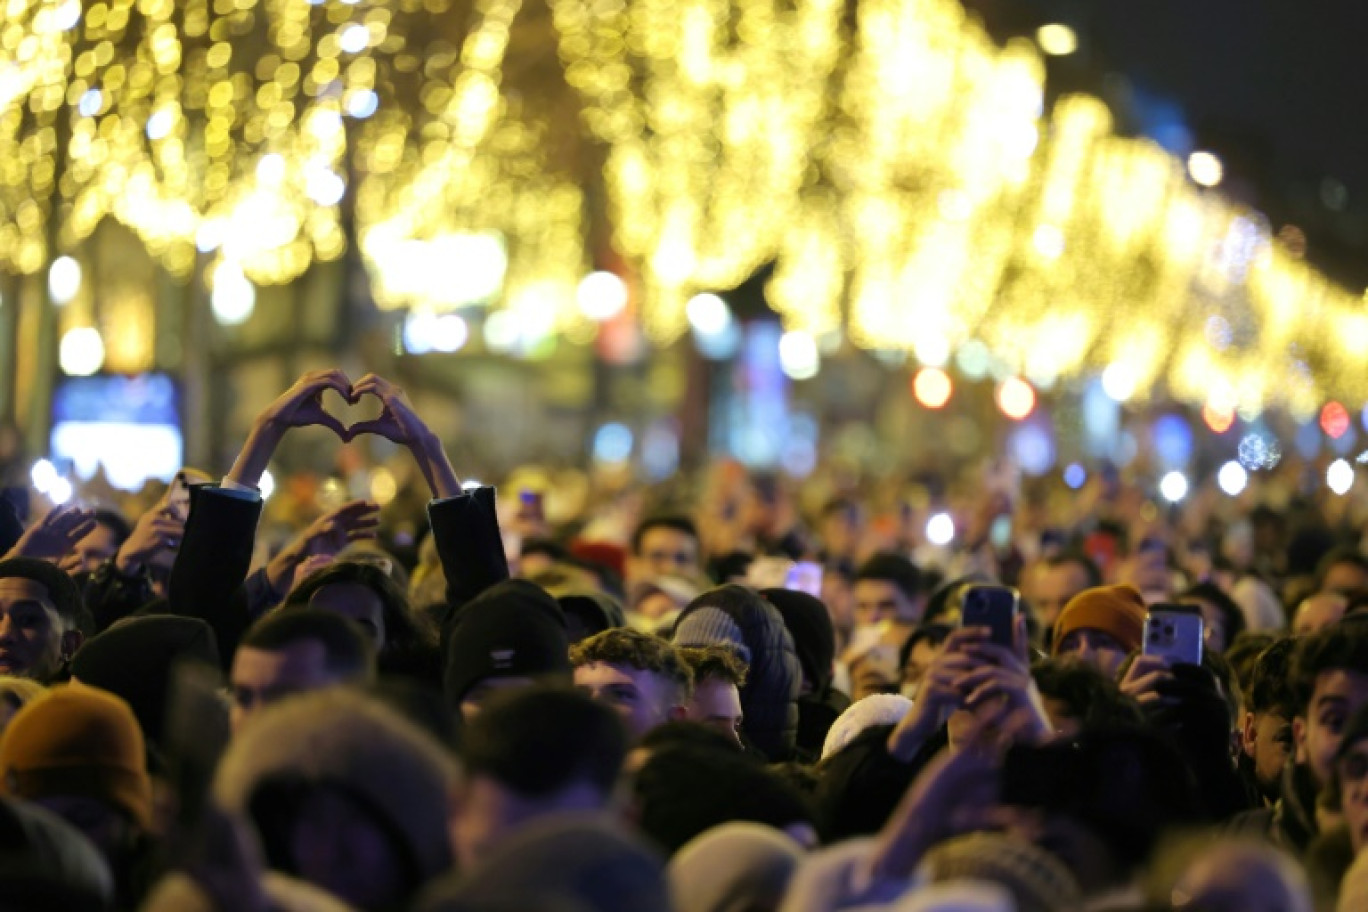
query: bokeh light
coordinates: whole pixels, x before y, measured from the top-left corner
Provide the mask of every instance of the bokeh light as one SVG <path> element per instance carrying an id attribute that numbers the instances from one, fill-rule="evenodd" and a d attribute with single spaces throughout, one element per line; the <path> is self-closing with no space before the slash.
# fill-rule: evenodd
<path id="1" fill-rule="evenodd" d="M 998 407 L 1005 416 L 1013 420 L 1023 420 L 1031 414 L 1036 404 L 1036 396 L 1034 390 L 1029 383 L 1019 377 L 1009 377 L 998 386 L 996 396 Z"/>
<path id="2" fill-rule="evenodd" d="M 918 403 L 929 409 L 939 409 L 946 405 L 953 392 L 953 384 L 951 378 L 945 371 L 935 367 L 924 367 L 915 374 L 913 380 L 913 393 Z"/>

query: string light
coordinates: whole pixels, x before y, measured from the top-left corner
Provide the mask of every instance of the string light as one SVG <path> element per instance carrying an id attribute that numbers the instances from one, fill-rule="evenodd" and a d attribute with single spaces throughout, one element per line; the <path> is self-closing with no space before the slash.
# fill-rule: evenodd
<path id="1" fill-rule="evenodd" d="M 1368 401 L 1368 374 L 1358 368 L 1368 335 L 1362 295 L 1334 285 L 1276 236 L 1263 217 L 1202 188 L 1221 183 L 1221 160 L 1204 151 L 1180 161 L 1149 141 L 1119 136 L 1105 103 L 1085 95 L 1064 95 L 1046 110 L 1044 56 L 1075 50 L 1078 36 L 1058 23 L 1000 47 L 957 0 L 862 0 L 854 14 L 836 0 L 734 0 L 549 0 L 551 28 L 520 0 L 427 0 L 394 4 L 300 0 L 9 1 L 0 50 L 0 269 L 39 274 L 90 235 L 105 218 L 124 223 L 174 277 L 188 278 L 205 252 L 235 262 L 254 285 L 285 284 L 357 243 L 379 307 L 437 313 L 482 305 L 536 331 L 537 338 L 592 339 L 596 326 L 576 297 L 604 229 L 632 274 L 632 310 L 648 340 L 667 344 L 691 328 L 689 303 L 708 290 L 732 288 L 773 263 L 765 294 L 788 330 L 819 339 L 837 328 L 862 349 L 916 353 L 928 367 L 979 343 L 996 375 L 1060 381 L 1125 363 L 1137 399 L 1159 384 L 1178 399 L 1203 403 L 1218 384 L 1237 392 L 1229 406 L 1243 416 L 1277 405 L 1311 418 L 1326 400 Z M 1228 325 L 1252 328 L 1216 347 L 1203 331 L 1214 299 Z M 555 45 L 542 61 L 505 59 L 534 39 Z M 476 237 L 486 254 L 449 257 Z M 566 130 L 566 111 L 578 112 L 578 130 Z"/>

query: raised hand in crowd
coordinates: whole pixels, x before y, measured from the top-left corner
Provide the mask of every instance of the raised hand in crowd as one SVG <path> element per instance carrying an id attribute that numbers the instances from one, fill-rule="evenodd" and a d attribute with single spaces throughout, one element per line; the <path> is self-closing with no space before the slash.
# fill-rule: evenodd
<path id="1" fill-rule="evenodd" d="M 315 570 L 325 565 L 351 543 L 375 539 L 379 525 L 379 505 L 365 500 L 356 500 L 344 504 L 323 514 L 289 542 L 267 565 L 266 572 L 272 588 L 277 592 L 289 591 L 301 577 L 300 573 L 306 565 Z"/>
<path id="2" fill-rule="evenodd" d="M 97 526 L 94 511 L 77 504 L 69 504 L 55 508 L 38 521 L 29 526 L 4 558 L 24 557 L 55 561 L 60 561 L 72 552 L 78 542 L 92 531 Z"/>
<path id="3" fill-rule="evenodd" d="M 143 571 L 158 553 L 176 551 L 184 534 L 185 519 L 177 512 L 166 505 L 144 513 L 135 525 L 132 533 L 120 548 L 114 560 L 116 569 L 125 576 L 131 576 Z"/>
<path id="4" fill-rule="evenodd" d="M 348 430 L 349 437 L 354 438 L 363 434 L 379 435 L 409 450 L 434 497 L 439 499 L 455 496 L 462 492 L 461 481 L 454 471 L 439 439 L 415 412 L 405 396 L 403 390 L 393 383 L 375 374 L 368 374 L 350 388 L 350 397 L 353 402 L 367 395 L 375 396 L 382 403 L 383 409 L 379 418 L 357 423 Z"/>
<path id="5" fill-rule="evenodd" d="M 240 453 L 225 479 L 232 484 L 255 489 L 285 433 L 290 429 L 312 426 L 330 428 L 344 443 L 350 439 L 349 430 L 323 407 L 322 396 L 329 388 L 346 399 L 352 398 L 352 385 L 341 370 L 332 369 L 309 372 L 263 410 L 255 419 Z"/>

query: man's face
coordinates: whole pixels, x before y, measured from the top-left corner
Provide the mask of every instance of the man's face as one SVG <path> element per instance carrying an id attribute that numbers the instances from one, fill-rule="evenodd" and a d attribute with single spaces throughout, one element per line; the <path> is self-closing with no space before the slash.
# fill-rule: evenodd
<path id="1" fill-rule="evenodd" d="M 377 650 L 383 650 L 386 640 L 386 631 L 383 603 L 378 594 L 365 585 L 355 582 L 337 582 L 323 586 L 313 593 L 309 601 L 309 607 L 340 615 L 354 621 L 369 635 Z"/>
<path id="2" fill-rule="evenodd" d="M 633 738 L 638 739 L 660 724 L 683 716 L 684 708 L 675 704 L 673 689 L 669 682 L 652 672 L 623 665 L 604 663 L 591 663 L 574 668 L 574 684 L 595 699 L 615 710 L 621 717 Z"/>
<path id="3" fill-rule="evenodd" d="M 73 574 L 95 572 L 101 564 L 115 556 L 120 545 L 114 529 L 102 524 L 97 524 L 94 529 L 78 542 L 73 550 L 74 565 L 63 564 Z"/>
<path id="4" fill-rule="evenodd" d="M 1280 792 L 1282 771 L 1293 750 L 1294 740 L 1291 721 L 1275 712 L 1246 713 L 1242 739 L 1242 748 L 1252 763 L 1260 792 L 1267 798 L 1275 799 Z"/>
<path id="5" fill-rule="evenodd" d="M 1348 594 L 1360 589 L 1368 588 L 1368 573 L 1354 563 L 1345 562 L 1332 565 L 1328 570 L 1321 587 L 1321 592 L 1330 592 L 1342 594 Z"/>
<path id="6" fill-rule="evenodd" d="M 266 706 L 291 694 L 322 689 L 338 682 L 326 668 L 326 648 L 317 640 L 302 640 L 290 644 L 279 650 L 263 650 L 248 646 L 241 646 L 235 654 L 230 677 L 232 694 L 231 723 L 235 733 L 256 713 Z"/>
<path id="7" fill-rule="evenodd" d="M 1361 739 L 1351 747 L 1344 757 L 1339 760 L 1336 766 L 1341 788 L 1341 810 L 1348 827 L 1353 848 L 1356 854 L 1363 851 L 1368 844 L 1368 739 Z"/>
<path id="8" fill-rule="evenodd" d="M 1100 630 L 1082 628 L 1071 631 L 1058 645 L 1057 654 L 1061 657 L 1070 657 L 1093 666 L 1109 678 L 1115 679 L 1118 671 L 1128 653 L 1114 637 Z"/>
<path id="9" fill-rule="evenodd" d="M 896 621 L 915 624 L 920 621 L 923 608 L 920 603 L 908 598 L 892 581 L 869 579 L 857 580 L 854 588 L 856 625 L 872 625 L 884 621 Z"/>
<path id="10" fill-rule="evenodd" d="M 1305 716 L 1298 716 L 1294 721 L 1294 735 L 1296 740 L 1297 760 L 1308 765 L 1317 784 L 1323 786 L 1329 779 L 1334 757 L 1341 743 L 1344 726 L 1355 711 L 1368 702 L 1368 674 L 1342 669 L 1334 669 L 1320 674 L 1317 678 L 1310 703 L 1305 709 Z"/>
<path id="11" fill-rule="evenodd" d="M 1064 563 L 1057 565 L 1042 565 L 1035 572 L 1031 604 L 1043 629 L 1052 630 L 1057 619 L 1065 604 L 1089 586 L 1089 580 L 1083 567 L 1076 563 Z"/>
<path id="12" fill-rule="evenodd" d="M 1330 592 L 1323 592 L 1308 598 L 1299 605 L 1294 616 L 1293 631 L 1296 636 L 1307 635 L 1328 627 L 1342 619 L 1347 607 L 1347 601 L 1340 593 Z"/>
<path id="13" fill-rule="evenodd" d="M 0 578 L 0 673 L 47 682 L 57 674 L 64 660 L 79 644 L 79 633 L 68 630 L 44 585 L 36 581 L 18 577 Z"/>
<path id="14" fill-rule="evenodd" d="M 1219 607 L 1207 600 L 1194 598 L 1185 598 L 1180 603 L 1196 607 L 1199 611 L 1203 620 L 1203 631 L 1204 647 L 1206 651 L 1223 653 L 1229 645 L 1229 639 L 1226 627 L 1226 617 Z"/>
<path id="15" fill-rule="evenodd" d="M 838 637 L 848 634 L 854 622 L 854 603 L 853 588 L 847 579 L 838 573 L 827 572 L 823 575 L 822 588 L 822 600 L 827 608 Z"/>
<path id="16" fill-rule="evenodd" d="M 722 732 L 740 745 L 740 733 L 744 717 L 738 689 L 733 682 L 717 678 L 709 678 L 697 684 L 689 704 L 687 718 Z"/>
<path id="17" fill-rule="evenodd" d="M 640 551 L 631 557 L 632 570 L 631 575 L 634 579 L 643 579 L 655 576 L 676 575 L 691 578 L 699 574 L 699 545 L 696 538 L 681 530 L 663 526 L 657 526 L 647 530 L 641 538 Z"/>

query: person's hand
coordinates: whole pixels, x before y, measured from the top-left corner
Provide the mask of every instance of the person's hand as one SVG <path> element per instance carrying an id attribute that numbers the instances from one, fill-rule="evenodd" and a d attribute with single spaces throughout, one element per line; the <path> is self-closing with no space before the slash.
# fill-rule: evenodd
<path id="1" fill-rule="evenodd" d="M 278 434 L 292 428 L 318 426 L 330 429 L 344 442 L 350 441 L 349 431 L 338 419 L 326 411 L 322 402 L 323 393 L 330 388 L 347 400 L 355 401 L 355 394 L 349 380 L 341 370 L 333 369 L 308 372 L 261 412 L 257 419 L 257 424 Z"/>
<path id="2" fill-rule="evenodd" d="M 353 439 L 364 434 L 374 434 L 385 438 L 397 444 L 411 448 L 423 445 L 431 432 L 409 403 L 402 389 L 384 378 L 374 374 L 368 374 L 351 387 L 350 399 L 355 402 L 365 395 L 374 395 L 381 403 L 384 409 L 378 418 L 356 423 L 349 430 L 349 437 Z"/>
<path id="3" fill-rule="evenodd" d="M 931 661 L 919 686 L 913 707 L 903 718 L 890 736 L 888 747 L 891 756 L 903 762 L 910 762 L 925 742 L 963 702 L 963 692 L 959 683 L 963 676 L 973 671 L 981 660 L 965 650 L 971 645 L 986 643 L 990 635 L 988 628 L 958 628 L 949 634 L 941 652 Z"/>
<path id="4" fill-rule="evenodd" d="M 373 395 L 381 401 L 384 409 L 378 418 L 353 424 L 348 433 L 350 440 L 365 434 L 379 435 L 410 450 L 434 497 L 439 498 L 453 497 L 462 493 L 461 483 L 450 463 L 440 441 L 416 413 L 398 386 L 376 374 L 368 374 L 351 387 L 351 398 L 353 402 L 366 395 Z"/>
<path id="5" fill-rule="evenodd" d="M 958 751 L 944 750 L 919 774 L 880 834 L 877 848 L 872 859 L 872 874 L 876 877 L 909 878 L 930 849 L 944 839 L 979 828 L 981 821 L 991 813 L 999 797 L 999 758 L 992 738 L 984 725 L 974 729 L 966 746 Z"/>
<path id="6" fill-rule="evenodd" d="M 956 683 L 961 693 L 963 707 L 977 716 L 1002 722 L 1011 720 L 1015 737 L 1036 741 L 1048 738 L 1053 730 L 1044 703 L 1026 662 L 1016 649 L 985 641 L 966 644 L 964 652 L 976 660 L 976 667 L 959 678 Z"/>
<path id="7" fill-rule="evenodd" d="M 1173 673 L 1164 658 L 1159 656 L 1140 654 L 1135 657 L 1120 684 L 1122 693 L 1137 701 L 1142 708 L 1151 708 L 1169 699 L 1162 694 L 1162 685 L 1173 680 Z"/>
<path id="8" fill-rule="evenodd" d="M 291 589 L 302 579 L 298 570 L 313 561 L 313 570 L 329 562 L 352 542 L 374 539 L 379 525 L 379 505 L 365 500 L 357 500 L 342 505 L 320 516 L 273 558 L 267 566 L 267 574 L 273 588 L 278 592 L 288 583 Z M 314 559 L 322 559 L 321 565 Z"/>
<path id="9" fill-rule="evenodd" d="M 295 566 L 290 584 L 289 591 L 292 592 L 299 587 L 302 583 L 316 572 L 333 564 L 336 559 L 332 555 L 318 554 L 306 558 Z"/>
<path id="10" fill-rule="evenodd" d="M 178 548 L 184 533 L 184 521 L 171 508 L 164 507 L 146 512 L 140 517 L 128 539 L 123 543 L 115 557 L 115 566 L 119 573 L 129 576 L 142 571 L 156 554 L 163 551 L 173 551 Z"/>
<path id="11" fill-rule="evenodd" d="M 26 530 L 4 558 L 26 557 L 54 561 L 59 561 L 71 552 L 79 541 L 96 528 L 94 511 L 75 504 L 69 504 L 52 510 Z"/>

